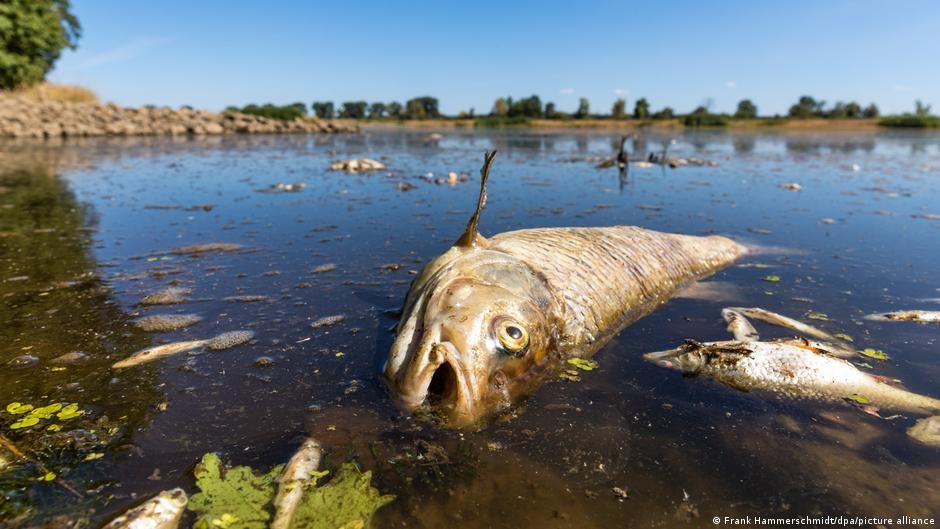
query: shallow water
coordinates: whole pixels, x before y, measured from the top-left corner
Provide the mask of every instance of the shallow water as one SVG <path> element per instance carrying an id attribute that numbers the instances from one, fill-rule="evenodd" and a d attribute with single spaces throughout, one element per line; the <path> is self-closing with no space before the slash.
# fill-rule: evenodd
<path id="1" fill-rule="evenodd" d="M 220 451 L 232 462 L 266 469 L 286 460 L 308 433 L 325 443 L 328 468 L 351 459 L 374 472 L 376 486 L 399 497 L 374 520 L 377 527 L 630 527 L 712 526 L 713 516 L 936 516 L 940 498 L 940 450 L 916 444 L 904 434 L 915 418 L 879 419 L 851 407 L 787 401 L 762 393 L 744 394 L 704 379 L 689 379 L 642 361 L 642 353 L 672 348 L 686 339 L 727 339 L 719 309 L 727 305 L 758 306 L 807 321 L 809 311 L 827 314 L 819 327 L 853 336 L 857 346 L 884 350 L 892 359 L 872 366 L 875 373 L 900 379 L 912 391 L 940 396 L 939 326 L 862 320 L 872 312 L 918 308 L 939 310 L 940 221 L 915 216 L 940 213 L 940 136 L 928 134 L 643 133 L 626 146 L 638 155 L 670 145 L 669 155 L 716 160 L 720 166 L 632 169 L 627 179 L 593 166 L 620 144 L 615 133 L 445 132 L 439 142 L 418 131 L 376 131 L 354 136 L 292 136 L 72 141 L 62 144 L 0 143 L 0 404 L 75 402 L 86 414 L 58 422 L 64 430 L 9 429 L 16 417 L 0 410 L 3 433 L 86 494 L 80 501 L 52 483 L 37 482 L 33 465 L 0 472 L 4 494 L 0 519 L 28 526 L 64 513 L 100 523 L 146 496 L 178 485 L 193 491 L 191 467 L 206 451 Z M 577 382 L 549 381 L 510 418 L 477 431 L 448 431 L 402 414 L 390 401 L 378 373 L 393 338 L 390 329 L 415 271 L 457 239 L 475 203 L 483 150 L 499 149 L 480 230 L 486 235 L 523 227 L 632 225 L 694 234 L 721 233 L 767 249 L 709 279 L 711 296 L 680 297 L 627 329 L 595 356 L 600 366 Z M 115 373 L 109 365 L 147 346 L 173 341 L 203 339 L 240 328 L 256 332 L 253 342 L 224 350 L 179 355 Z M 175 332 L 147 333 L 131 324 L 139 316 L 164 313 L 199 314 L 204 320 Z M 328 171 L 330 160 L 361 156 L 383 160 L 389 170 L 357 175 Z M 143 296 L 170 286 L 192 289 L 185 304 L 141 307 Z M 241 251 L 187 255 L 167 253 L 174 248 L 209 242 L 238 243 Z M 453 170 L 470 179 L 453 186 L 430 182 Z M 304 183 L 298 192 L 258 192 L 278 183 Z M 75 350 L 87 355 L 68 365 L 52 360 Z M 346 315 L 336 325 L 309 326 L 320 317 Z M 759 325 L 763 337 L 787 336 L 787 331 Z M 628 489 L 630 499 L 618 500 L 611 488 Z M 801 183 L 802 191 L 782 189 L 787 182 Z M 402 193 L 401 181 L 417 186 Z"/>

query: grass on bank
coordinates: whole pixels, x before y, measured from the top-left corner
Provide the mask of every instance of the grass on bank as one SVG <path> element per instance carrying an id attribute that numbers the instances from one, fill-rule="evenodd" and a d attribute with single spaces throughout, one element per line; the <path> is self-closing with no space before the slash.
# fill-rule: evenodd
<path id="1" fill-rule="evenodd" d="M 907 128 L 936 128 L 940 127 L 940 117 L 931 115 L 902 114 L 904 115 L 888 116 L 881 119 L 878 124 L 884 127 Z"/>
<path id="2" fill-rule="evenodd" d="M 90 89 L 76 85 L 41 83 L 32 86 L 9 91 L 0 91 L 0 96 L 24 97 L 35 101 L 42 102 L 85 103 L 97 104 L 100 102 L 96 93 Z"/>

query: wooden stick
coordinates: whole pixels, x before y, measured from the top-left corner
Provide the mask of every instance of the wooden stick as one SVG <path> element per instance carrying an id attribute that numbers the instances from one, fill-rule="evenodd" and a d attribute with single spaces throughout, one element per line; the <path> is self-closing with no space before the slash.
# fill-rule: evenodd
<path id="1" fill-rule="evenodd" d="M 0 434 L 0 444 L 12 453 L 19 458 L 25 459 L 36 465 L 44 474 L 55 474 L 47 467 L 39 461 L 30 457 L 23 452 L 10 440 L 2 434 Z M 84 498 L 81 493 L 66 482 L 62 480 L 56 475 L 55 482 L 74 496 L 78 498 Z"/>

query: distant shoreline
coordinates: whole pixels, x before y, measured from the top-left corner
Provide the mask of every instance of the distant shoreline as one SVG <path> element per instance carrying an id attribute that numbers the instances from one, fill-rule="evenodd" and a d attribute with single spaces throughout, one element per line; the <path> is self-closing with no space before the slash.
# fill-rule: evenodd
<path id="1" fill-rule="evenodd" d="M 679 119 L 660 120 L 612 119 L 599 119 L 595 118 L 560 120 L 534 119 L 522 123 L 493 126 L 482 125 L 475 119 L 450 119 L 402 120 L 385 119 L 375 120 L 355 120 L 356 125 L 364 129 L 385 129 L 392 128 L 425 129 L 458 128 L 466 129 L 481 128 L 511 128 L 557 130 L 614 130 L 631 131 L 647 129 L 656 130 L 684 129 L 729 130 L 788 130 L 811 131 L 866 131 L 891 130 L 895 128 L 879 125 L 879 118 L 847 119 L 762 119 L 732 120 L 725 126 L 715 126 L 693 127 L 684 125 Z"/>

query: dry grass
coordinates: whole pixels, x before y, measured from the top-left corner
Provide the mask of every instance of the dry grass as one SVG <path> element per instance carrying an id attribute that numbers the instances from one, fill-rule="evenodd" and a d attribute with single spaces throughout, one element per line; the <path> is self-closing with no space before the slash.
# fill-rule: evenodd
<path id="1" fill-rule="evenodd" d="M 24 97 L 38 101 L 49 102 L 47 101 L 73 103 L 99 103 L 98 97 L 91 89 L 76 85 L 62 85 L 45 83 L 41 83 L 31 87 L 18 89 L 7 93 L 13 96 Z"/>

